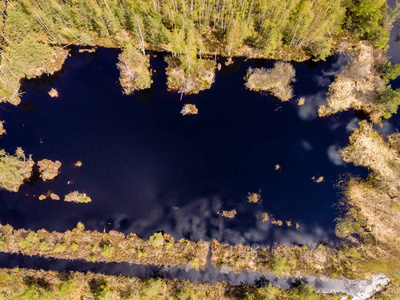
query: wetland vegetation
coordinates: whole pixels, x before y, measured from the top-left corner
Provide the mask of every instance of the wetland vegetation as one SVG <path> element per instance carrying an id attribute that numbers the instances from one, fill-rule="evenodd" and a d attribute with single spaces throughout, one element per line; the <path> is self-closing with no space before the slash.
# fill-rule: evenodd
<path id="1" fill-rule="evenodd" d="M 43 160 L 38 161 L 37 166 L 38 164 L 40 175 L 40 176 L 43 180 L 44 181 L 54 179 L 59 173 L 59 169 L 61 166 L 61 162 L 57 160 L 58 161 L 52 161 L 47 159 L 43 159 Z"/>
<path id="2" fill-rule="evenodd" d="M 266 91 L 271 92 L 275 96 L 283 101 L 288 101 L 294 96 L 293 92 L 293 88 L 291 84 L 295 79 L 295 70 L 290 63 L 280 62 L 275 62 L 273 69 L 266 69 L 262 68 L 256 69 L 249 68 L 246 79 L 245 87 L 249 89 L 255 91 Z"/>
<path id="3" fill-rule="evenodd" d="M 133 234 L 125 235 L 117 231 L 103 232 L 87 231 L 82 223 L 79 223 L 75 229 L 64 232 L 49 232 L 44 229 L 36 231 L 21 229 L 15 230 L 9 225 L 0 225 L 0 251 L 10 253 L 20 253 L 28 255 L 38 255 L 62 259 L 81 260 L 92 262 L 128 262 L 138 264 L 146 264 L 172 266 L 185 266 L 189 268 L 200 269 L 204 268 L 209 250 L 209 243 L 204 241 L 194 242 L 182 239 L 175 241 L 173 237 L 167 234 L 155 233 L 147 240 L 140 239 L 137 235 Z"/>
<path id="4" fill-rule="evenodd" d="M 20 187 L 26 179 L 30 178 L 32 174 L 32 170 L 35 163 L 30 157 L 26 158 L 25 154 L 21 147 L 17 149 L 14 155 L 7 154 L 2 148 L 0 151 L 0 184 L 3 189 L 14 192 L 18 192 Z"/>
<path id="5" fill-rule="evenodd" d="M 120 48 L 117 65 L 122 92 L 127 95 L 151 87 L 153 82 L 149 50 L 168 52 L 165 57 L 168 89 L 182 94 L 195 94 L 211 88 L 216 79 L 217 56 L 226 57 L 228 66 L 235 57 L 278 59 L 273 68 L 248 69 L 245 85 L 249 90 L 269 92 L 283 101 L 292 100 L 295 71 L 290 61 L 322 60 L 332 54 L 347 50 L 351 60 L 335 77 L 329 88 L 327 103 L 319 108 L 319 116 L 325 116 L 349 109 L 362 110 L 368 114 L 371 121 L 377 123 L 395 114 L 400 103 L 400 91 L 391 88 L 390 81 L 400 75 L 400 67 L 389 62 L 384 54 L 390 30 L 399 14 L 399 7 L 390 10 L 384 0 L 325 1 L 291 0 L 270 1 L 252 0 L 241 1 L 238 5 L 235 0 L 147 1 L 138 0 L 110 1 L 83 0 L 63 1 L 3 1 L 0 6 L 4 16 L 1 31 L 0 100 L 16 105 L 20 103 L 22 94 L 20 87 L 23 80 L 60 71 L 69 53 L 69 45 Z M 400 295 L 399 195 L 400 139 L 398 133 L 383 138 L 368 121 L 362 121 L 352 134 L 349 146 L 340 151 L 344 161 L 369 168 L 372 174 L 366 179 L 351 177 L 343 184 L 342 216 L 338 220 L 336 232 L 343 240 L 342 246 L 334 247 L 321 244 L 314 249 L 299 245 L 254 248 L 249 246 L 223 244 L 214 239 L 211 243 L 203 241 L 176 240 L 170 234 L 157 232 L 147 240 L 115 231 L 106 232 L 86 231 L 81 223 L 75 229 L 64 232 L 50 232 L 46 230 L 14 229 L 9 225 L 0 225 L 0 251 L 95 262 L 126 262 L 202 269 L 206 266 L 208 254 L 212 265 L 225 270 L 267 272 L 279 275 L 321 275 L 336 278 L 367 278 L 382 271 L 391 279 L 391 283 L 377 298 L 394 298 Z M 312 287 L 301 285 L 288 291 L 273 287 L 234 287 L 224 283 L 209 285 L 174 280 L 115 277 L 98 274 L 66 273 L 21 269 L 0 269 L 0 296 L 27 299 L 49 299 L 56 296 L 78 299 L 84 297 L 125 299 L 130 297 L 183 299 L 200 298 L 228 299 L 247 298 L 328 299 L 332 296 L 316 294 Z M 0 151 L 0 185 L 5 190 L 17 192 L 24 181 L 30 179 L 35 162 L 18 147 L 14 155 Z M 54 179 L 62 162 L 44 159 L 38 162 L 40 176 L 45 180 Z M 65 201 L 88 203 L 92 198 L 75 190 L 65 196 Z M 182 115 L 199 113 L 195 104 L 186 104 L 181 111 Z M 237 210 L 220 210 L 220 216 L 231 219 L 235 218 Z M 280 225 L 284 223 L 263 212 L 260 219 Z M 261 203 L 260 193 L 250 193 L 248 203 Z M 57 98 L 58 92 L 53 87 L 48 94 Z M 323 176 L 312 179 L 319 183 L 325 180 Z M 60 196 L 51 192 L 50 198 L 57 200 Z M 303 105 L 306 101 L 301 97 L 298 104 Z M 5 133 L 2 121 L 0 132 Z"/>
<path id="6" fill-rule="evenodd" d="M 270 283 L 261 281 L 255 286 L 249 286 L 244 284 L 237 286 L 233 286 L 226 283 L 204 284 L 186 281 L 170 280 L 159 278 L 153 278 L 143 279 L 134 277 L 112 276 L 96 273 L 62 272 L 16 268 L 12 269 L 1 268 L 0 273 L 0 296 L 4 298 L 15 297 L 22 299 L 140 299 L 217 299 L 223 300 L 248 298 L 253 299 L 327 299 L 337 299 L 342 294 L 322 294 L 316 293 L 314 288 L 301 283 L 288 290 L 272 286 Z"/>

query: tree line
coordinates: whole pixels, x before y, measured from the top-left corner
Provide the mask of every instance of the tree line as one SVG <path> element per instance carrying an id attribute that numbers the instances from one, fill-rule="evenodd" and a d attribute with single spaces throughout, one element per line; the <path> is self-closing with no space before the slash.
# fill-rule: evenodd
<path id="1" fill-rule="evenodd" d="M 202 52 L 223 51 L 229 55 L 234 55 L 238 47 L 245 45 L 268 53 L 281 46 L 307 49 L 311 54 L 324 56 L 332 47 L 336 37 L 341 34 L 344 28 L 363 38 L 372 40 L 378 47 L 383 47 L 388 39 L 388 30 L 390 21 L 386 13 L 387 8 L 385 0 L 258 0 L 121 0 L 117 1 L 103 0 L 20 0 L 8 2 L 4 32 L 5 40 L 19 41 L 28 38 L 59 44 L 77 43 L 82 44 L 91 44 L 95 34 L 99 37 L 113 37 L 117 40 L 121 40 L 125 31 L 129 32 L 137 41 L 141 48 L 146 44 L 165 48 L 177 56 L 190 68 L 191 61 Z"/>
<path id="2" fill-rule="evenodd" d="M 323 59 L 332 53 L 343 39 L 350 37 L 350 41 L 361 38 L 371 41 L 375 47 L 384 48 L 389 38 L 390 27 L 399 13 L 399 9 L 389 10 L 384 0 L 203 0 L 25 0 L 4 0 L 0 6 L 4 20 L 0 32 L 1 53 L 0 80 L 0 100 L 19 103 L 19 79 L 40 73 L 38 69 L 44 72 L 53 72 L 43 66 L 54 60 L 61 46 L 72 44 L 79 45 L 105 45 L 128 49 L 127 44 L 133 44 L 143 55 L 146 49 L 168 51 L 180 61 L 179 67 L 188 74 L 197 72 L 204 64 L 204 54 L 221 55 L 229 57 L 240 55 L 255 57 L 294 59 L 304 59 L 308 57 Z M 149 84 L 149 80 L 143 80 L 145 87 Z M 24 57 L 20 60 L 21 52 Z"/>

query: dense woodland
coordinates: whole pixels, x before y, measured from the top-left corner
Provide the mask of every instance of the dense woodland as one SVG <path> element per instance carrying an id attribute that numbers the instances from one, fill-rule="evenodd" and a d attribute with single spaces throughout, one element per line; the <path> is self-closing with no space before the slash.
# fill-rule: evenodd
<path id="1" fill-rule="evenodd" d="M 384 48 L 389 38 L 389 30 L 398 13 L 398 9 L 388 10 L 385 0 L 232 0 L 121 0 L 117 1 L 103 0 L 9 0 L 0 2 L 0 6 L 3 16 L 3 24 L 0 36 L 1 46 L 0 96 L 2 100 L 17 104 L 19 100 L 19 82 L 21 78 L 36 76 L 42 73 L 52 73 L 61 68 L 60 64 L 65 58 L 61 47 L 71 44 L 112 46 L 129 50 L 128 44 L 133 44 L 144 56 L 145 48 L 169 52 L 179 60 L 179 68 L 188 73 L 202 73 L 197 70 L 204 68 L 204 54 L 213 55 L 217 54 L 229 57 L 240 55 L 252 57 L 281 58 L 288 60 L 303 60 L 310 57 L 323 59 L 341 47 L 352 45 L 353 41 L 359 39 L 369 40 L 376 47 Z M 151 85 L 151 76 L 142 76 L 136 82 L 137 86 L 144 87 Z M 146 70 L 148 63 L 142 63 L 142 69 Z"/>

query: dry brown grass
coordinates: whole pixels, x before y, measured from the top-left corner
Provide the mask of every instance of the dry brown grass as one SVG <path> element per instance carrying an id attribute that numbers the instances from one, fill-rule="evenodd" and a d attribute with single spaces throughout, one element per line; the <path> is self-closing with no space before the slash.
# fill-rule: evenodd
<path id="1" fill-rule="evenodd" d="M 245 270 L 263 273 L 267 272 L 279 275 L 308 275 L 327 276 L 332 278 L 345 276 L 353 278 L 356 276 L 364 277 L 365 273 L 361 270 L 357 269 L 358 265 L 354 263 L 351 256 L 346 255 L 346 250 L 338 251 L 338 249 L 327 246 L 321 245 L 314 249 L 305 246 L 287 245 L 280 245 L 275 248 L 261 247 L 254 248 L 240 244 L 235 246 L 220 243 L 213 239 L 211 250 L 210 259 L 211 264 L 217 267 L 233 271 L 238 273 Z"/>
<path id="2" fill-rule="evenodd" d="M 77 228 L 63 232 L 49 231 L 42 229 L 36 231 L 21 229 L 15 229 L 9 225 L 0 225 L 0 251 L 7 253 L 19 253 L 27 255 L 38 255 L 60 259 L 107 262 L 125 262 L 139 264 L 147 264 L 171 266 L 183 266 L 197 269 L 205 267 L 209 253 L 210 243 L 201 240 L 197 242 L 181 239 L 175 241 L 173 237 L 167 234 L 156 233 L 147 240 L 142 239 L 132 233 L 128 235 L 115 231 L 104 232 L 94 231 L 86 231 L 82 223 L 78 223 Z"/>
<path id="3" fill-rule="evenodd" d="M 187 115 L 189 115 L 198 114 L 198 110 L 196 106 L 193 104 L 185 104 L 182 109 L 180 113 L 184 116 Z"/>
<path id="4" fill-rule="evenodd" d="M 258 91 L 266 91 L 270 92 L 275 96 L 284 101 L 290 100 L 293 96 L 293 88 L 291 84 L 294 80 L 295 74 L 295 70 L 291 64 L 283 62 L 275 62 L 273 69 L 257 68 L 255 69 L 249 68 L 247 73 L 245 87 L 251 90 Z"/>
<path id="5" fill-rule="evenodd" d="M 0 121 L 0 136 L 6 133 L 6 129 L 4 127 L 4 121 Z"/>
<path id="6" fill-rule="evenodd" d="M 0 187 L 9 191 L 18 192 L 20 187 L 26 179 L 30 178 L 32 173 L 32 169 L 35 164 L 33 160 L 26 158 L 24 153 L 21 148 L 17 148 L 15 155 L 10 155 L 6 154 L 4 150 L 0 150 Z"/>
<path id="7" fill-rule="evenodd" d="M 391 253 L 396 253 L 400 256 L 400 213 L 399 209 L 400 205 L 400 141 L 398 133 L 388 137 L 388 143 L 374 130 L 371 124 L 364 121 L 354 131 L 350 138 L 350 145 L 342 150 L 341 153 L 345 161 L 364 166 L 369 168 L 372 172 L 368 180 L 362 180 L 355 178 L 351 178 L 346 185 L 344 202 L 347 207 L 347 211 L 346 216 L 338 223 L 339 232 L 351 240 L 351 235 L 353 232 L 361 236 L 366 242 L 370 242 L 376 251 L 380 251 L 380 255 L 387 255 Z M 368 234 L 373 240 L 368 240 Z M 363 245 L 363 247 L 368 247 L 368 245 Z"/>
<path id="8" fill-rule="evenodd" d="M 400 174 L 399 168 L 400 158 L 397 150 L 390 147 L 379 134 L 375 131 L 370 123 L 364 121 L 359 123 L 359 127 L 355 129 L 350 137 L 350 145 L 340 151 L 344 161 L 347 162 L 352 162 L 353 164 L 367 167 L 375 172 L 383 180 L 391 180 L 399 178 Z"/>
<path id="9" fill-rule="evenodd" d="M 78 52 L 81 53 L 93 53 L 97 51 L 97 47 L 92 47 L 94 48 L 79 49 Z"/>
<path id="10" fill-rule="evenodd" d="M 167 83 L 168 89 L 174 91 L 185 94 L 196 94 L 203 90 L 210 89 L 215 80 L 215 73 L 216 65 L 215 61 L 211 60 L 204 60 L 203 67 L 195 69 L 192 73 L 188 74 L 181 68 L 178 60 L 172 57 L 166 57 L 165 60 L 168 64 L 168 66 L 166 70 L 166 74 L 168 78 Z"/>
<path id="11" fill-rule="evenodd" d="M 270 220 L 270 216 L 267 212 L 263 212 L 261 213 L 259 219 L 260 217 L 261 222 L 266 222 Z"/>
<path id="12" fill-rule="evenodd" d="M 261 201 L 261 193 L 259 192 L 257 193 L 249 193 L 247 197 L 248 203 L 257 203 Z"/>
<path id="13" fill-rule="evenodd" d="M 316 183 L 320 183 L 324 181 L 324 177 L 322 176 L 318 176 L 320 177 L 313 176 L 311 179 Z"/>
<path id="14" fill-rule="evenodd" d="M 68 202 L 83 203 L 88 203 L 92 201 L 90 197 L 85 194 L 87 193 L 81 193 L 77 191 L 75 191 L 66 195 L 64 201 Z"/>
<path id="15" fill-rule="evenodd" d="M 299 224 L 298 223 L 294 223 L 290 220 L 285 220 L 285 221 L 277 219 L 274 218 L 273 215 L 270 214 L 266 212 L 262 212 L 257 215 L 258 220 L 264 223 L 270 221 L 271 225 L 280 227 L 285 225 L 288 227 L 292 227 L 297 229 L 299 228 Z"/>
<path id="16" fill-rule="evenodd" d="M 234 209 L 230 210 L 224 210 L 217 212 L 218 215 L 223 217 L 231 219 L 235 218 L 235 217 L 237 213 L 238 212 Z"/>
<path id="17" fill-rule="evenodd" d="M 60 198 L 57 194 L 53 193 L 51 193 L 50 196 L 51 199 L 54 200 L 60 200 Z"/>
<path id="18" fill-rule="evenodd" d="M 358 52 L 348 65 L 344 67 L 336 77 L 334 81 L 330 86 L 329 91 L 329 96 L 327 100 L 327 104 L 320 107 L 318 111 L 319 116 L 325 116 L 350 109 L 362 110 L 370 114 L 371 120 L 378 123 L 382 117 L 382 112 L 373 109 L 373 105 L 378 96 L 378 90 L 384 88 L 385 83 L 381 77 L 378 68 L 385 63 L 385 59 L 384 52 L 365 43 L 361 43 Z"/>
<path id="19" fill-rule="evenodd" d="M 400 210 L 394 208 L 400 206 L 400 198 L 391 198 L 386 189 L 386 185 L 378 183 L 372 185 L 359 180 L 353 179 L 348 183 L 348 187 L 346 191 L 346 195 L 351 206 L 356 207 L 359 213 L 365 220 L 364 225 L 374 237 L 377 246 L 382 246 L 381 243 L 385 244 L 384 247 L 396 249 L 400 255 L 400 241 L 399 237 L 400 231 Z"/>
<path id="20" fill-rule="evenodd" d="M 59 97 L 59 93 L 58 92 L 55 88 L 51 88 L 51 89 L 48 93 L 50 97 L 54 98 L 55 97 Z"/>
<path id="21" fill-rule="evenodd" d="M 277 226 L 281 227 L 282 225 L 283 227 L 283 221 L 275 219 L 271 219 L 271 224 Z"/>
<path id="22" fill-rule="evenodd" d="M 47 159 L 43 159 L 37 163 L 39 167 L 40 176 L 42 177 L 43 181 L 54 179 L 59 173 L 59 169 L 61 166 L 61 162 L 57 160 L 58 161 L 53 162 L 53 161 Z"/>
<path id="23" fill-rule="evenodd" d="M 271 284 L 250 286 L 243 284 L 235 286 L 224 282 L 217 282 L 213 284 L 207 284 L 185 280 L 154 278 L 145 278 L 108 275 L 89 272 L 64 272 L 16 268 L 10 269 L 0 268 L 0 299 L 39 299 L 43 300 L 50 299 L 74 300 L 91 299 L 124 300 L 129 299 L 148 300 L 174 300 L 193 299 L 204 300 L 208 299 L 223 300 L 231 300 L 241 298 L 241 295 L 246 295 L 246 299 L 307 299 L 322 300 L 339 299 L 342 294 L 325 294 L 317 293 L 311 288 L 306 288 L 302 285 L 288 289 L 277 287 Z"/>

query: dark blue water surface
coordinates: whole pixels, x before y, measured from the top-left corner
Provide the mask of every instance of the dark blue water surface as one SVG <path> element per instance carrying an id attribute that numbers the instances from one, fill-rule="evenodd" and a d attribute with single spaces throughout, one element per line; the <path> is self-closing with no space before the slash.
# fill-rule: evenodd
<path id="1" fill-rule="evenodd" d="M 20 106 L 3 105 L 0 116 L 5 122 L 7 133 L 0 141 L 0 146 L 12 154 L 19 145 L 36 160 L 45 158 L 62 161 L 61 173 L 56 179 L 44 182 L 36 176 L 17 193 L 2 191 L 0 195 L 0 221 L 18 227 L 64 231 L 73 228 L 80 220 L 91 230 L 115 229 L 126 233 L 133 232 L 144 238 L 161 229 L 177 238 L 183 237 L 194 240 L 215 238 L 223 242 L 270 245 L 274 242 L 310 244 L 320 241 L 334 241 L 334 228 L 337 211 L 334 205 L 340 198 L 339 189 L 335 187 L 340 178 L 349 173 L 365 176 L 366 170 L 341 161 L 337 150 L 348 143 L 348 135 L 358 122 L 352 111 L 325 118 L 316 117 L 317 107 L 325 102 L 325 93 L 335 71 L 346 62 L 346 55 L 333 57 L 322 63 L 301 63 L 296 65 L 295 97 L 292 102 L 283 103 L 274 97 L 247 91 L 242 83 L 248 67 L 272 67 L 272 61 L 238 59 L 229 67 L 223 65 L 212 88 L 197 95 L 181 97 L 166 90 L 165 64 L 160 54 L 151 56 L 151 64 L 155 71 L 153 88 L 124 97 L 118 83 L 117 50 L 99 48 L 95 54 L 79 53 L 77 48 L 73 48 L 62 72 L 58 75 L 29 81 L 23 85 L 24 95 Z M 38 196 L 50 190 L 61 196 L 75 190 L 87 193 L 94 201 L 89 204 L 79 204 L 48 200 L 39 201 Z M 259 212 L 269 212 L 276 219 L 300 223 L 299 229 L 272 226 L 257 220 Z M 180 111 L 184 103 L 195 103 L 199 110 L 199 115 L 181 116 Z M 247 204 L 247 193 L 261 190 L 262 204 Z M 231 220 L 218 216 L 216 212 L 223 210 L 237 209 L 237 217 Z M 54 86 L 60 94 L 60 98 L 52 98 L 46 93 Z M 301 96 L 306 96 L 306 105 L 298 107 L 295 102 Z M 318 184 L 310 180 L 314 176 L 324 176 L 324 181 Z M 73 166 L 78 159 L 84 163 L 81 168 Z M 275 171 L 275 164 L 280 164 L 281 170 Z"/>

